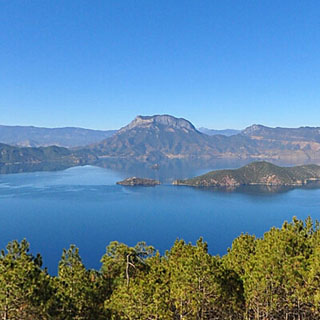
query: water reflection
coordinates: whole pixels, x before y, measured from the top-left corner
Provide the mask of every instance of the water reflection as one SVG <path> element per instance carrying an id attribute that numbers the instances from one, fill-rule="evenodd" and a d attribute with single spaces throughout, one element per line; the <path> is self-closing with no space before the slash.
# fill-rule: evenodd
<path id="1" fill-rule="evenodd" d="M 187 179 L 207 172 L 213 170 L 229 168 L 238 168 L 250 162 L 249 160 L 232 160 L 218 159 L 207 161 L 196 159 L 198 160 L 187 160 L 175 159 L 156 163 L 131 161 L 127 159 L 123 160 L 115 159 L 104 160 L 106 159 L 93 163 L 97 166 L 114 170 L 120 172 L 128 177 L 134 176 L 158 180 L 165 184 L 171 184 L 173 180 L 180 179 Z"/>
<path id="2" fill-rule="evenodd" d="M 143 166 L 139 167 L 127 166 L 126 171 L 119 167 L 119 171 L 90 166 L 77 167 L 62 171 L 5 175 L 0 176 L 1 223 L 0 228 L 0 248 L 4 248 L 10 240 L 27 238 L 31 243 L 33 253 L 42 252 L 44 265 L 49 267 L 50 272 L 55 273 L 62 249 L 73 243 L 79 247 L 81 256 L 88 268 L 100 268 L 99 260 L 104 253 L 106 245 L 111 241 L 117 240 L 132 246 L 139 241 L 145 241 L 163 252 L 171 247 L 177 237 L 194 243 L 201 236 L 208 242 L 210 254 L 224 254 L 234 239 L 243 231 L 260 236 L 272 226 L 281 226 L 284 220 L 291 220 L 293 215 L 303 220 L 309 215 L 319 220 L 320 197 L 319 184 L 313 183 L 292 191 L 288 188 L 244 187 L 234 190 L 201 189 L 183 186 L 164 185 L 153 188 L 134 187 L 128 188 L 116 185 L 115 182 L 137 173 L 143 175 L 148 172 L 169 178 L 173 173 L 175 179 L 177 170 L 182 178 L 190 176 L 214 167 L 180 166 L 174 167 L 171 162 L 172 167 L 161 163 L 157 170 Z M 209 164 L 217 167 L 227 162 L 217 162 Z M 228 162 L 228 166 L 239 164 Z M 305 191 L 301 189 L 318 189 Z"/>
<path id="3" fill-rule="evenodd" d="M 203 187 L 181 186 L 176 186 L 179 187 L 191 188 L 201 191 L 199 192 L 216 193 L 236 193 L 249 195 L 253 196 L 270 195 L 276 195 L 286 193 L 296 189 L 305 190 L 313 190 L 320 189 L 320 182 L 311 182 L 307 184 L 302 186 L 287 186 L 265 185 L 253 185 L 241 186 L 219 187 Z"/>
<path id="4" fill-rule="evenodd" d="M 226 169 L 235 169 L 254 161 L 254 159 L 213 159 L 209 160 L 199 159 L 190 159 L 186 160 L 178 159 L 163 160 L 158 162 L 141 162 L 131 159 L 108 158 L 92 161 L 87 161 L 84 165 L 88 164 L 93 166 L 110 169 L 124 178 L 133 176 L 158 180 L 163 184 L 170 184 L 177 179 L 188 179 L 208 172 L 213 170 Z M 34 164 L 22 164 L 0 165 L 0 174 L 23 173 L 41 171 L 55 171 L 64 170 L 71 167 L 75 167 L 75 164 L 66 162 L 45 162 Z M 237 192 L 248 193 L 257 192 L 261 194 L 266 193 L 282 193 L 294 189 L 293 187 L 271 186 L 261 186 L 247 187 L 242 186 L 237 188 L 226 188 L 217 190 L 217 188 L 211 188 L 212 191 L 227 192 Z M 268 160 L 277 165 L 284 166 L 301 165 L 302 163 L 286 162 L 274 160 Z M 301 188 L 313 188 L 311 183 Z"/>
<path id="5" fill-rule="evenodd" d="M 15 164 L 0 164 L 0 174 L 8 174 L 19 173 L 49 171 L 55 171 L 64 170 L 71 167 L 75 166 L 75 164 L 66 163 L 60 162 L 42 162 L 41 163 L 37 163 Z"/>

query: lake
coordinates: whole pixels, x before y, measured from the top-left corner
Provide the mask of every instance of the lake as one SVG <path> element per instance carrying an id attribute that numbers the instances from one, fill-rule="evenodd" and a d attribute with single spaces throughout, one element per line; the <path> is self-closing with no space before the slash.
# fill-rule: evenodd
<path id="1" fill-rule="evenodd" d="M 210 253 L 223 255 L 231 245 L 233 239 L 243 232 L 260 236 L 272 226 L 281 226 L 284 220 L 291 220 L 294 215 L 303 220 L 310 215 L 314 219 L 320 219 L 320 189 L 315 187 L 277 190 L 277 192 L 254 188 L 243 188 L 234 192 L 193 188 L 166 184 L 155 187 L 123 187 L 114 183 L 129 176 L 128 173 L 92 166 L 70 168 L 62 171 L 24 173 L 0 175 L 0 197 L 1 205 L 0 248 L 4 248 L 10 240 L 26 238 L 31 244 L 32 253 L 40 252 L 43 257 L 44 265 L 48 267 L 50 273 L 56 274 L 63 247 L 67 249 L 71 243 L 80 247 L 80 254 L 87 268 L 100 268 L 100 260 L 109 242 L 115 240 L 133 245 L 140 241 L 145 241 L 163 253 L 172 246 L 175 239 L 180 238 L 193 243 L 201 236 L 208 242 Z"/>

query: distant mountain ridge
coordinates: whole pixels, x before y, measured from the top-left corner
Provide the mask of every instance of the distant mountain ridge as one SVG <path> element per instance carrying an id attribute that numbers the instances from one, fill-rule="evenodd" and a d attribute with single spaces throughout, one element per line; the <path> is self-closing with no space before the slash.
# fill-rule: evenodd
<path id="1" fill-rule="evenodd" d="M 16 146 L 25 147 L 44 147 L 54 145 L 67 148 L 82 147 L 100 142 L 105 139 L 113 135 L 118 130 L 98 130 L 73 127 L 50 128 L 31 126 L 16 126 L 0 125 L 0 143 Z M 186 130 L 197 130 L 208 135 L 212 135 L 219 134 L 228 136 L 238 134 L 240 130 L 227 129 L 225 130 L 218 130 L 202 128 L 196 129 L 188 120 L 175 118 L 169 115 L 161 115 L 156 118 L 153 116 L 137 116 L 134 121 L 119 130 L 129 130 L 135 126 L 139 125 L 143 125 L 147 126 L 154 121 L 155 121 L 164 125 L 170 125 L 174 127 L 185 127 Z"/>
<path id="2" fill-rule="evenodd" d="M 269 128 L 258 124 L 247 128 L 238 134 L 229 136 L 221 135 L 214 135 L 210 136 L 199 131 L 188 121 L 184 119 L 179 119 L 169 115 L 156 115 L 154 116 L 138 116 L 128 125 L 120 129 L 117 133 L 101 142 L 90 146 L 90 152 L 101 158 L 128 158 L 143 161 L 155 162 L 164 159 L 215 159 L 219 158 L 238 159 L 251 159 L 280 160 L 292 163 L 312 161 L 314 159 L 320 161 L 320 144 L 319 129 L 306 127 L 294 129 L 288 128 Z"/>
<path id="3" fill-rule="evenodd" d="M 70 151 L 69 149 L 55 146 L 34 148 L 30 147 L 18 147 L 2 144 L 0 142 L 0 173 L 12 173 L 30 171 L 55 170 L 60 168 L 61 169 L 83 164 L 88 158 L 84 155 L 80 153 L 77 154 Z"/>
<path id="4" fill-rule="evenodd" d="M 296 128 L 285 128 L 279 127 L 273 128 L 261 125 L 253 124 L 255 125 L 250 126 L 240 133 L 253 139 L 258 139 L 285 141 L 303 141 L 316 142 L 320 142 L 320 127 L 308 127 L 308 126 Z"/>
<path id="5" fill-rule="evenodd" d="M 39 171 L 50 170 L 48 171 L 63 169 L 75 166 L 88 164 L 95 160 L 96 157 L 80 149 L 76 150 L 72 150 L 67 148 L 55 146 L 43 147 L 20 147 L 8 145 L 0 143 L 0 173 L 11 173 L 35 171 Z"/>
<path id="6" fill-rule="evenodd" d="M 201 132 L 188 120 L 167 115 L 156 115 L 152 116 L 138 116 L 131 122 L 116 132 L 112 131 L 98 132 L 90 130 L 75 128 L 68 128 L 52 129 L 28 127 L 28 131 L 34 128 L 39 140 L 27 146 L 50 141 L 50 144 L 57 140 L 54 134 L 62 131 L 62 140 L 73 145 L 80 139 L 84 144 L 90 134 L 95 135 L 90 138 L 100 140 L 73 149 L 57 148 L 55 152 L 45 152 L 40 148 L 24 148 L 4 146 L 5 152 L 0 153 L 0 163 L 6 165 L 25 162 L 30 163 L 34 161 L 46 162 L 50 161 L 59 162 L 59 156 L 64 163 L 67 158 L 73 164 L 77 163 L 86 164 L 102 165 L 102 161 L 108 161 L 114 165 L 120 161 L 125 164 L 135 162 L 146 163 L 150 166 L 167 161 L 176 160 L 191 161 L 201 163 L 219 159 L 238 160 L 259 160 L 278 161 L 282 163 L 298 164 L 305 163 L 320 163 L 320 128 L 303 127 L 299 128 L 271 128 L 260 125 L 254 125 L 249 127 L 237 134 L 229 136 L 219 134 L 210 136 Z M 0 129 L 0 141 L 5 138 Z M 41 155 L 39 159 L 34 159 L 34 155 Z M 105 137 L 100 141 L 101 135 Z"/>
<path id="7" fill-rule="evenodd" d="M 33 147 L 50 146 L 54 145 L 62 147 L 69 147 L 67 148 L 83 146 L 98 142 L 110 136 L 116 132 L 115 130 L 95 130 L 72 127 L 56 128 L 46 128 L 30 126 L 10 126 L 0 125 L 0 143 L 17 146 L 26 147 Z"/>
<path id="8" fill-rule="evenodd" d="M 198 132 L 199 130 L 200 132 L 211 136 L 212 135 L 221 135 L 230 136 L 235 135 L 241 133 L 241 130 L 231 129 L 224 129 L 218 130 L 214 129 L 210 129 L 202 127 L 198 128 Z"/>

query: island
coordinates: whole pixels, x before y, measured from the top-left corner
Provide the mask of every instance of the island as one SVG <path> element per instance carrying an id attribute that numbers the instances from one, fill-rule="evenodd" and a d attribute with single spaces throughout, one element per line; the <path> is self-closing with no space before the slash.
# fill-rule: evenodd
<path id="1" fill-rule="evenodd" d="M 160 181 L 152 179 L 145 178 L 131 177 L 121 181 L 117 182 L 118 185 L 129 186 L 153 186 L 160 185 Z"/>
<path id="2" fill-rule="evenodd" d="M 238 169 L 222 170 L 217 170 L 206 173 L 206 174 L 189 179 L 181 180 L 176 180 L 172 183 L 175 185 L 181 185 L 199 187 L 235 187 L 249 185 L 281 186 L 301 186 L 313 181 L 320 181 L 320 166 L 316 165 L 306 165 L 291 167 L 281 167 L 265 161 L 260 161 L 256 162 L 253 162 Z"/>

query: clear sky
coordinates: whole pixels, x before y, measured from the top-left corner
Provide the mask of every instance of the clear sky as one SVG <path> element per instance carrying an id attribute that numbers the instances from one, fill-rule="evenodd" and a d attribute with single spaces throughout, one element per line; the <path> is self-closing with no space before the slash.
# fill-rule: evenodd
<path id="1" fill-rule="evenodd" d="M 125 125 L 137 115 L 170 114 L 190 120 L 197 126 L 213 128 L 243 128 L 254 123 L 259 123 L 271 126 L 320 126 L 320 0 L 306 0 L 99 0 L 0 0 L 0 124 L 45 126 L 49 127 L 76 126 L 101 129 L 114 129 Z"/>

